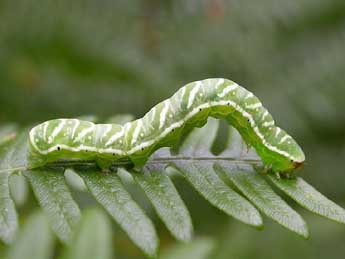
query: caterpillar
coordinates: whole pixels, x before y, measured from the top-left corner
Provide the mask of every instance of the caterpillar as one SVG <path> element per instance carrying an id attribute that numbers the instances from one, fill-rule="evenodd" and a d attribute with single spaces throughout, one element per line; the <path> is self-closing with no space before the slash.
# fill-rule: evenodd
<path id="1" fill-rule="evenodd" d="M 95 124 L 91 122 L 75 119 L 59 119 L 47 121 L 33 128 L 29 134 L 29 160 L 33 167 L 40 167 L 50 163 L 62 160 L 88 160 L 95 161 L 101 168 L 105 169 L 117 162 L 126 161 L 136 166 L 142 166 L 153 152 L 162 147 L 170 147 L 177 143 L 181 137 L 195 127 L 201 127 L 206 123 L 209 116 L 225 120 L 238 130 L 247 145 L 253 146 L 265 165 L 269 167 L 274 172 L 289 172 L 303 164 L 305 156 L 302 150 L 295 140 L 283 130 L 275 125 L 275 121 L 256 96 L 236 83 L 227 79 L 219 78 L 213 78 L 190 83 L 182 87 L 170 98 L 156 105 L 142 118 L 121 125 L 117 124 Z"/>

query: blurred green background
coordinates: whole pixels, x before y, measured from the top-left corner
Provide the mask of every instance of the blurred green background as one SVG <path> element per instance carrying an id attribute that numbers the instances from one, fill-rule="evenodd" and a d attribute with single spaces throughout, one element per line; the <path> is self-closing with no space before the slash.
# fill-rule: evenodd
<path id="1" fill-rule="evenodd" d="M 345 136 L 345 0 L 236 0 L 229 1 L 223 0 L 134 0 L 130 1 L 90 0 L 59 1 L 45 0 L 0 0 L 0 123 L 16 122 L 23 125 L 31 124 L 59 117 L 76 117 L 80 115 L 93 114 L 103 118 L 119 113 L 132 113 L 138 117 L 143 116 L 152 106 L 171 95 L 181 86 L 191 81 L 212 77 L 223 77 L 232 79 L 255 93 L 270 111 L 279 125 L 293 135 L 305 150 L 307 161 L 302 177 L 338 204 L 345 206 L 345 182 L 344 178 Z M 345 226 L 330 222 L 296 207 L 310 225 L 311 240 L 305 241 L 265 218 L 265 231 L 259 232 L 234 221 L 212 207 L 195 193 L 185 182 L 178 180 L 177 187 L 190 210 L 195 227 L 196 236 L 209 236 L 214 247 L 211 258 L 345 258 Z M 121 258 L 142 258 L 142 254 L 131 243 L 122 232 L 116 234 L 115 249 Z M 162 250 L 176 244 L 165 229 L 158 221 Z M 76 193 L 86 206 L 92 202 L 82 193 Z M 33 204 L 22 207 L 21 217 L 25 218 Z M 152 209 L 147 208 L 152 218 Z"/>

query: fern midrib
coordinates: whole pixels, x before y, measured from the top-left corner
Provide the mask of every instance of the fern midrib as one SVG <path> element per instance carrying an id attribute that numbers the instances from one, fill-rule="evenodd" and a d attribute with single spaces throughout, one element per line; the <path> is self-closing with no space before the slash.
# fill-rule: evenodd
<path id="1" fill-rule="evenodd" d="M 229 157 L 213 156 L 178 156 L 174 157 L 163 157 L 155 158 L 151 160 L 148 161 L 145 165 L 155 164 L 176 162 L 181 161 L 227 161 L 234 163 L 258 164 L 262 164 L 262 161 L 259 159 L 242 159 Z M 76 161 L 64 161 L 47 164 L 47 166 L 69 166 L 96 165 L 96 161 L 78 161 L 74 160 Z M 129 165 L 133 163 L 125 161 L 123 162 L 117 162 L 111 165 L 116 166 Z"/>
<path id="2" fill-rule="evenodd" d="M 262 165 L 262 161 L 259 159 L 242 159 L 229 157 L 211 156 L 179 156 L 177 157 L 163 157 L 155 158 L 147 162 L 145 165 L 156 164 L 168 164 L 173 162 L 186 161 L 215 161 L 213 162 L 222 161 L 227 161 L 236 164 L 242 163 L 245 164 L 258 165 Z M 63 161 L 51 163 L 48 164 L 44 167 L 63 167 L 84 166 L 96 166 L 96 161 L 84 161 L 80 160 L 80 161 L 75 160 L 73 161 Z M 12 173 L 20 171 L 32 170 L 36 168 L 25 167 L 21 166 L 22 167 L 16 167 L 4 169 L 0 169 L 0 173 L 4 173 L 8 172 Z M 120 166 L 131 165 L 131 162 L 124 161 L 126 162 L 116 162 L 111 166 Z"/>

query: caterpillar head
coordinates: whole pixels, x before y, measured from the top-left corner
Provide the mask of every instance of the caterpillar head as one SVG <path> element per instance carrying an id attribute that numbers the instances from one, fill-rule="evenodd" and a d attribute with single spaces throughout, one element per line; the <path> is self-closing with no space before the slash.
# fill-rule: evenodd
<path id="1" fill-rule="evenodd" d="M 305 157 L 304 153 L 301 148 L 294 139 L 290 136 L 286 134 L 285 140 L 283 141 L 280 140 L 280 143 L 276 146 L 279 151 L 279 157 L 276 158 L 272 163 L 272 170 L 275 172 L 280 172 L 284 174 L 285 172 L 290 173 L 301 167 L 304 163 L 305 159 Z"/>

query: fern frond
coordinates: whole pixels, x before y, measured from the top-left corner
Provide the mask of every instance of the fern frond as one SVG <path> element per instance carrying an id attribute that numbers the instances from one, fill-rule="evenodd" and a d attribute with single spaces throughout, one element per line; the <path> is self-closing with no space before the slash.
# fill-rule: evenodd
<path id="1" fill-rule="evenodd" d="M 211 119 L 204 127 L 194 130 L 184 138 L 180 145 L 172 150 L 165 148 L 156 151 L 143 168 L 128 169 L 122 168 L 123 164 L 116 165 L 122 170 L 128 170 L 132 183 L 142 189 L 158 215 L 172 235 L 178 240 L 186 242 L 192 239 L 193 226 L 189 212 L 170 178 L 174 176 L 183 176 L 197 192 L 212 205 L 241 222 L 258 228 L 262 227 L 263 223 L 259 210 L 279 224 L 303 237 L 308 237 L 308 228 L 302 217 L 283 200 L 267 182 L 267 179 L 302 206 L 315 213 L 345 224 L 345 210 L 328 199 L 299 177 L 294 179 L 278 179 L 273 175 L 265 174 L 260 160 L 254 151 L 243 142 L 240 136 L 233 128 L 229 128 L 229 133 L 223 141 L 227 143 L 225 150 L 218 155 L 214 155 L 211 150 L 217 136 L 219 121 Z M 151 220 L 130 195 L 120 177 L 114 172 L 104 173 L 91 161 L 82 161 L 58 163 L 53 166 L 28 171 L 26 157 L 26 131 L 22 131 L 15 139 L 4 143 L 0 146 L 2 157 L 0 165 L 0 177 L 0 193 L 3 200 L 0 204 L 0 238 L 7 243 L 13 242 L 17 228 L 17 214 L 9 189 L 9 176 L 14 172 L 24 172 L 24 176 L 29 181 L 40 206 L 48 217 L 49 223 L 60 240 L 67 244 L 74 242 L 81 244 L 71 250 L 67 249 L 66 255 L 80 254 L 84 245 L 91 241 L 76 234 L 91 231 L 92 225 L 89 229 L 76 231 L 78 224 L 85 225 L 92 219 L 99 220 L 100 228 L 105 228 L 107 219 L 97 212 L 86 212 L 86 218 L 80 223 L 81 211 L 71 195 L 69 188 L 75 188 L 80 191 L 89 191 L 95 199 L 121 227 L 133 242 L 149 257 L 156 257 L 159 242 L 154 225 Z M 125 122 L 130 116 L 113 117 L 112 120 Z M 102 239 L 103 235 L 99 233 L 98 239 Z M 14 173 L 11 177 L 18 176 Z M 66 179 L 70 184 L 66 185 Z"/>

